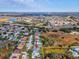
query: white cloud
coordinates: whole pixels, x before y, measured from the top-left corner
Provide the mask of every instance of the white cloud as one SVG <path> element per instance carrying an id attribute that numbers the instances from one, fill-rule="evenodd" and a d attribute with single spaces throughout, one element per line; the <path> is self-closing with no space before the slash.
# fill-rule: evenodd
<path id="1" fill-rule="evenodd" d="M 14 1 L 25 4 L 32 3 L 35 1 L 33 0 L 14 0 Z"/>
<path id="2" fill-rule="evenodd" d="M 37 6 L 37 2 L 34 0 L 14 0 L 15 2 L 23 4 L 31 8 L 33 8 Z"/>
<path id="3" fill-rule="evenodd" d="M 40 1 L 41 1 L 45 2 L 42 0 L 14 0 L 15 2 L 23 4 L 26 6 L 27 6 L 31 9 L 33 10 L 33 9 L 38 10 L 41 9 L 39 10 L 44 9 L 45 9 L 47 8 L 43 5 L 42 4 Z"/>

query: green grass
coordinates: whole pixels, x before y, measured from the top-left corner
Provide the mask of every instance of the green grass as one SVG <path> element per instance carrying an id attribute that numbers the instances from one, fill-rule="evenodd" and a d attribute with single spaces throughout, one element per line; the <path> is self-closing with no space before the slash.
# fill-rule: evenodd
<path id="1" fill-rule="evenodd" d="M 26 46 L 24 46 L 22 50 L 23 51 L 25 52 L 26 50 Z"/>
<path id="2" fill-rule="evenodd" d="M 42 59 L 44 59 L 44 51 L 42 47 L 41 49 Z"/>
<path id="3" fill-rule="evenodd" d="M 30 59 L 32 59 L 32 51 L 33 53 L 32 49 L 30 49 L 29 58 Z"/>

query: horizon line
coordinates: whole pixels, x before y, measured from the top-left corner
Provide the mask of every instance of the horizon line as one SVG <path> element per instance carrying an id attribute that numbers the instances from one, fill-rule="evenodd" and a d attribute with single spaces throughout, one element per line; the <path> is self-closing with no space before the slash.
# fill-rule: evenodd
<path id="1" fill-rule="evenodd" d="M 19 13 L 56 13 L 54 12 L 39 12 L 41 11 L 37 12 L 38 11 L 32 12 L 21 12 L 13 11 L 14 14 L 14 12 Z M 79 13 L 79 12 L 73 12 L 73 11 L 69 12 L 69 11 L 66 13 L 71 13 L 71 12 L 73 13 Z M 5 12 L 0 11 L 0 13 L 7 13 L 7 11 Z M 65 13 L 63 12 L 57 12 L 60 13 Z"/>

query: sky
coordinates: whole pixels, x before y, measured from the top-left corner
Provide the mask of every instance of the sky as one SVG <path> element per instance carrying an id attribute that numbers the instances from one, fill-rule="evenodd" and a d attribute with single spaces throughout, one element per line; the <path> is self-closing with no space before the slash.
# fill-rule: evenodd
<path id="1" fill-rule="evenodd" d="M 79 0 L 0 0 L 0 12 L 79 12 Z"/>

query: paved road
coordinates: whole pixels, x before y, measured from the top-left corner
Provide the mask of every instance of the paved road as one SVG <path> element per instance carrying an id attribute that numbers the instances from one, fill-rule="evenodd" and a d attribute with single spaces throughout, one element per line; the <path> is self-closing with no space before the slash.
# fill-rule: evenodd
<path id="1" fill-rule="evenodd" d="M 25 42 L 27 38 L 28 37 L 24 37 L 20 39 L 20 42 L 10 57 L 10 59 L 19 59 L 20 55 L 22 54 L 22 59 L 24 58 L 25 59 L 26 59 L 26 54 L 28 53 L 22 52 L 23 47 L 24 47 L 26 42 Z"/>
<path id="2" fill-rule="evenodd" d="M 40 44 L 42 44 L 40 40 L 40 36 L 39 38 L 40 33 L 38 32 L 36 32 L 35 35 L 35 39 L 33 51 L 32 55 L 32 59 L 41 59 L 41 55 L 40 52 L 42 45 Z"/>

